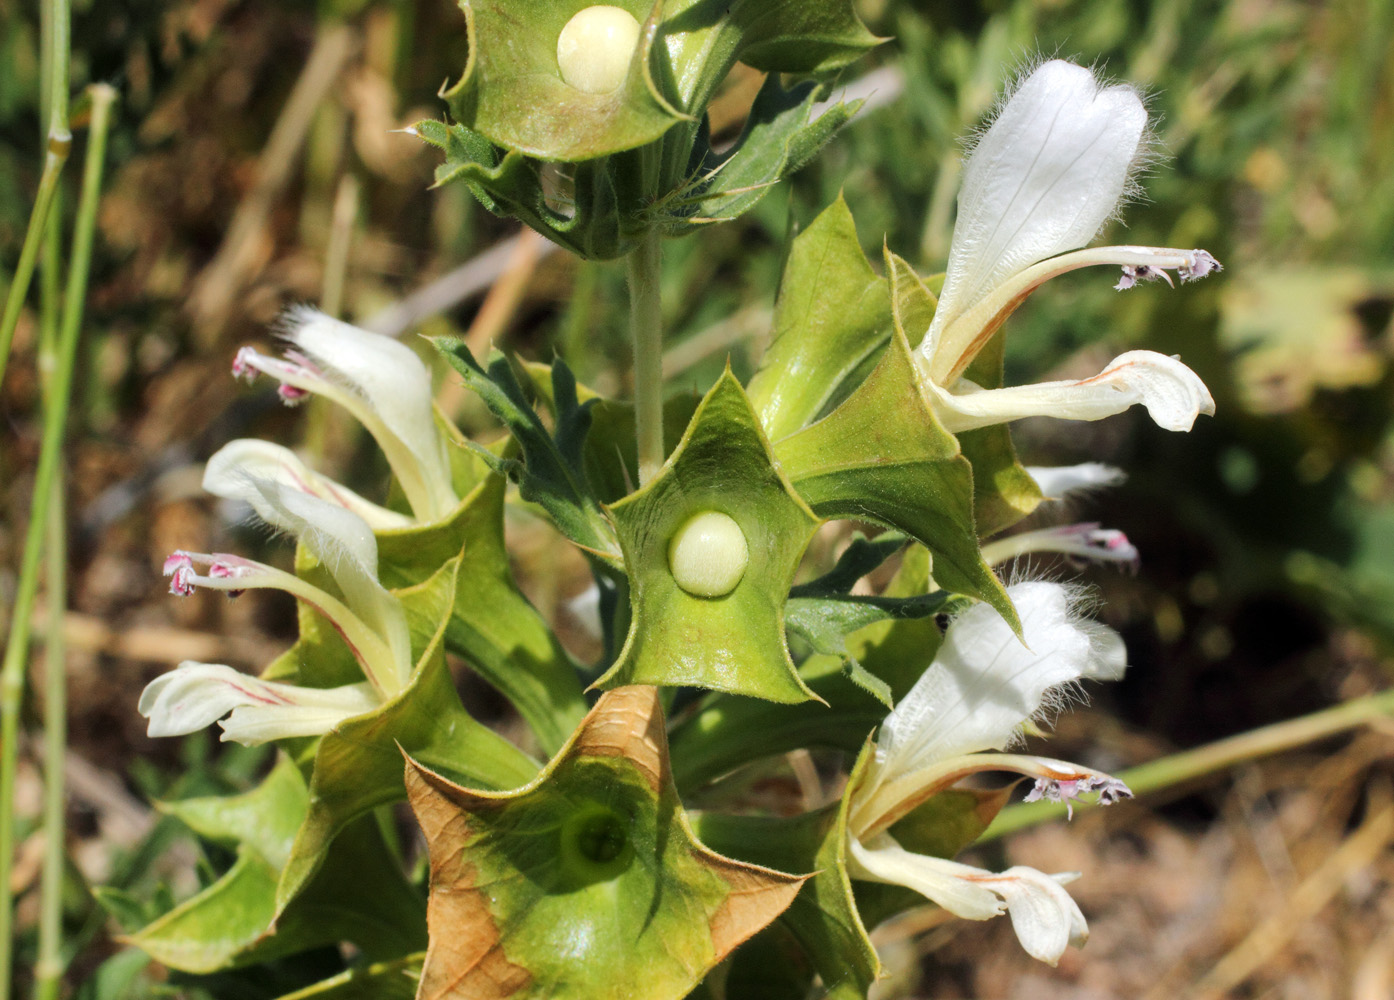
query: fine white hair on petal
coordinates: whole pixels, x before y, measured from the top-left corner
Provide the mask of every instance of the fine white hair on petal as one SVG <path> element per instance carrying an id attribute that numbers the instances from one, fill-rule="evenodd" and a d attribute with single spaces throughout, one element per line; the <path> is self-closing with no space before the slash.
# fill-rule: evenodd
<path id="1" fill-rule="evenodd" d="M 1026 471 L 1036 483 L 1045 498 L 1051 500 L 1063 499 L 1069 495 L 1099 489 L 1114 487 L 1122 484 L 1126 479 L 1126 474 L 1122 469 L 1099 462 L 1087 462 L 1075 465 L 1059 467 L 1045 467 L 1027 466 Z"/>
<path id="2" fill-rule="evenodd" d="M 209 458 L 205 466 L 203 489 L 217 496 L 249 503 L 256 490 L 254 479 L 271 480 L 350 510 L 376 530 L 388 530 L 410 526 L 411 518 L 372 503 L 348 488 L 327 478 L 309 467 L 291 450 L 272 442 L 256 439 L 237 439 L 230 442 Z"/>
<path id="3" fill-rule="evenodd" d="M 392 338 L 366 331 L 333 318 L 313 308 L 304 306 L 291 309 L 282 317 L 279 334 L 321 369 L 326 377 L 363 398 L 387 428 L 416 459 L 430 488 L 443 493 L 450 493 L 449 459 L 434 420 L 430 371 L 413 350 Z M 448 511 L 453 501 L 435 498 Z M 427 513 L 418 511 L 418 516 L 425 518 Z"/>
<path id="4" fill-rule="evenodd" d="M 879 778 L 887 782 L 953 756 L 1006 747 L 1016 739 L 1023 723 L 1051 704 L 1051 697 L 1083 677 L 1102 678 L 1122 672 L 1117 659 L 1122 648 L 1107 637 L 1117 634 L 1080 616 L 1078 591 L 1060 584 L 1034 580 L 1007 588 L 1021 620 L 1024 641 L 1017 638 L 1008 624 L 990 606 L 977 604 L 952 621 L 932 665 L 888 716 L 877 738 L 876 762 Z"/>
<path id="5" fill-rule="evenodd" d="M 1099 375 L 1076 381 L 1060 381 L 986 390 L 961 379 L 953 393 L 926 382 L 936 415 L 947 430 L 956 433 L 1033 416 L 1046 416 L 1060 419 L 1099 420 L 1141 403 L 1156 424 L 1167 431 L 1189 431 L 1199 414 L 1214 414 L 1214 399 L 1199 376 L 1176 358 L 1139 349 L 1118 356 Z"/>
<path id="6" fill-rule="evenodd" d="M 982 132 L 964 163 L 958 210 L 944 288 L 926 341 L 933 346 L 940 330 L 1006 278 L 1041 260 L 1087 245 L 1115 212 L 1129 190 L 1132 173 L 1139 162 L 1148 116 L 1138 92 L 1129 85 L 1102 86 L 1090 69 L 1052 59 L 1033 70 L 1006 99 L 990 126 Z"/>

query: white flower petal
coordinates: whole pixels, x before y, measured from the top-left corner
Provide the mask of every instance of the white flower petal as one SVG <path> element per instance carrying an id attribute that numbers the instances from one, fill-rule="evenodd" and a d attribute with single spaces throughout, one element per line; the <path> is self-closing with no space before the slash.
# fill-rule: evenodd
<path id="1" fill-rule="evenodd" d="M 1021 620 L 1025 642 L 1019 641 L 1008 624 L 989 605 L 977 604 L 951 622 L 934 662 L 888 716 L 876 738 L 876 754 L 863 782 L 857 787 L 848 826 L 855 835 L 880 830 L 923 798 L 925 791 L 937 786 L 950 759 L 988 749 L 1002 749 L 1019 738 L 1022 725 L 1048 705 L 1053 691 L 1085 677 L 1100 679 L 1121 674 L 1121 642 L 1113 642 L 1114 632 L 1075 613 L 1073 591 L 1062 585 L 1034 580 L 1007 588 Z"/>
<path id="2" fill-rule="evenodd" d="M 1076 465 L 1059 467 L 1026 467 L 1026 471 L 1034 479 L 1042 494 L 1047 500 L 1059 500 L 1073 494 L 1121 485 L 1126 479 L 1126 474 L 1122 469 L 1099 462 L 1089 462 Z"/>
<path id="3" fill-rule="evenodd" d="M 1072 606 L 1072 592 L 1063 585 L 1033 580 L 1007 589 L 1021 619 L 1024 641 L 1019 641 L 1006 621 L 986 604 L 975 605 L 951 622 L 934 662 L 888 717 L 877 738 L 877 758 L 884 769 L 895 774 L 952 756 L 1005 747 L 1014 739 L 1021 724 L 1041 709 L 1048 690 L 1074 681 L 1091 669 L 1092 644 Z"/>
<path id="4" fill-rule="evenodd" d="M 429 521 L 444 517 L 458 502 L 453 490 L 446 446 L 434 422 L 430 372 L 413 350 L 391 338 L 365 331 L 307 307 L 290 311 L 284 323 L 283 336 L 327 378 L 363 400 L 369 413 L 357 413 L 379 442 L 420 520 Z"/>
<path id="5" fill-rule="evenodd" d="M 248 479 L 262 479 L 274 481 L 333 503 L 357 514 L 375 530 L 388 530 L 411 526 L 412 519 L 368 501 L 353 491 L 311 469 L 291 450 L 268 441 L 253 439 L 238 439 L 229 443 L 209 458 L 204 470 L 203 489 L 217 496 L 248 502 L 255 489 Z"/>
<path id="6" fill-rule="evenodd" d="M 1039 261 L 1086 245 L 1113 214 L 1127 189 L 1147 123 L 1147 114 L 1134 88 L 1124 85 L 1101 87 L 1090 70 L 1057 59 L 1042 64 L 1017 87 L 966 159 L 945 285 L 922 351 L 936 362 L 931 369 L 938 381 L 948 377 L 939 364 L 961 369 L 961 361 L 985 323 L 956 325 L 956 321 L 1014 275 Z"/>
<path id="7" fill-rule="evenodd" d="M 954 861 L 916 854 L 905 850 L 887 834 L 873 840 L 871 848 L 853 838 L 849 839 L 849 874 L 858 879 L 901 885 L 915 890 L 946 910 L 966 919 L 983 920 L 1000 915 L 1006 907 L 996 893 L 963 877 L 967 875 L 985 875 L 989 873 Z"/>
<path id="8" fill-rule="evenodd" d="M 195 732 L 231 713 L 234 718 L 241 713 L 244 724 L 224 725 L 226 737 L 251 745 L 289 736 L 316 735 L 327 731 L 342 720 L 374 709 L 381 703 L 369 684 L 364 683 L 329 689 L 315 689 L 257 679 L 225 665 L 184 661 L 179 667 L 152 680 L 142 692 L 138 705 L 139 712 L 149 719 L 148 735 L 152 737 L 175 736 Z"/>
<path id="9" fill-rule="evenodd" d="M 1175 358 L 1148 351 L 1130 351 L 1118 357 L 1096 376 L 1078 381 L 1061 381 L 991 390 L 983 390 L 961 379 L 956 392 L 949 392 L 924 379 L 926 388 L 931 392 L 935 413 L 947 430 L 956 433 L 1033 416 L 1046 416 L 1061 419 L 1096 420 L 1116 414 L 1141 403 L 1160 428 L 1175 431 L 1188 431 L 1199 414 L 1214 414 L 1214 400 L 1199 376 Z"/>
<path id="10" fill-rule="evenodd" d="M 981 883 L 1004 898 L 1016 934 L 1022 946 L 1031 956 L 1052 966 L 1056 965 L 1068 945 L 1082 946 L 1088 939 L 1087 922 L 1075 901 L 1063 887 L 1059 876 L 1050 876 L 1030 867 L 1016 866 L 1000 874 L 983 879 Z M 1074 874 L 1063 876 L 1072 881 Z"/>
<path id="11" fill-rule="evenodd" d="M 402 604 L 379 583 L 376 539 L 368 525 L 356 514 L 337 505 L 273 481 L 258 479 L 252 480 L 257 496 L 248 498 L 260 515 L 269 523 L 298 537 L 329 571 L 344 594 L 346 604 L 372 631 L 386 642 L 393 658 L 394 675 L 403 682 L 411 670 L 410 639 Z"/>
<path id="12" fill-rule="evenodd" d="M 888 835 L 882 835 L 867 845 L 849 838 L 849 873 L 855 878 L 905 886 L 916 891 L 954 915 L 967 919 L 986 920 L 1008 911 L 1015 931 L 1024 949 L 1035 958 L 1054 966 L 1069 944 L 1082 945 L 1088 938 L 1087 924 L 1080 909 L 1061 884 L 1074 879 L 1074 873 L 1054 877 L 1028 867 L 1017 866 L 998 874 L 953 861 L 907 852 Z"/>

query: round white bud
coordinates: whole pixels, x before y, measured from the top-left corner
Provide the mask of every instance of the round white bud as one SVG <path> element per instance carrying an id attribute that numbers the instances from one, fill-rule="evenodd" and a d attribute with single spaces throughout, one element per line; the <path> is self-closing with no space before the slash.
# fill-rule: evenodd
<path id="1" fill-rule="evenodd" d="M 638 20 L 626 10 L 612 5 L 594 5 L 581 10 L 570 19 L 560 32 L 557 43 L 557 59 L 562 81 L 585 93 L 599 94 L 613 91 L 625 81 L 640 34 L 641 26 Z"/>
<path id="2" fill-rule="evenodd" d="M 690 517 L 673 535 L 668 548 L 669 565 L 674 579 L 685 592 L 697 597 L 721 597 L 731 592 L 740 581 L 748 564 L 749 556 L 746 539 L 738 523 L 725 513 L 706 511 Z"/>

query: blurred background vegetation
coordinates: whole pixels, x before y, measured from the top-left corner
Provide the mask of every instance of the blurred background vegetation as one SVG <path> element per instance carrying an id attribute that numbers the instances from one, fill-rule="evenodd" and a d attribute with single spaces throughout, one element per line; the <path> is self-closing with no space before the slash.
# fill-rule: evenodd
<path id="1" fill-rule="evenodd" d="M 1125 634 L 1133 666 L 1126 681 L 1061 722 L 1051 753 L 1117 768 L 1387 687 L 1394 633 L 1394 0 L 1236 0 L 864 1 L 862 15 L 888 42 L 841 81 L 873 78 L 874 104 L 806 169 L 742 220 L 669 245 L 664 278 L 672 388 L 705 390 L 728 357 L 744 377 L 759 357 L 788 240 L 842 189 L 873 260 L 883 241 L 928 274 L 942 269 L 951 231 L 961 142 L 1015 71 L 1039 53 L 1096 63 L 1147 90 L 1156 121 L 1156 163 L 1109 241 L 1210 249 L 1226 271 L 1181 293 L 1155 284 L 1120 296 L 1102 272 L 1079 272 L 1045 286 L 1010 323 L 1008 383 L 1085 375 L 1134 345 L 1179 354 L 1212 386 L 1219 412 L 1189 435 L 1168 435 L 1134 413 L 1098 424 L 1022 423 L 1015 439 L 1031 465 L 1103 460 L 1129 470 L 1130 482 L 1067 513 L 1124 529 L 1144 555 L 1138 576 L 1089 570 L 1104 599 L 1101 616 Z M 237 527 L 198 488 L 201 460 L 234 435 L 302 443 L 327 471 L 374 496 L 386 477 L 372 444 L 326 409 L 283 410 L 270 389 L 242 390 L 228 375 L 236 346 L 259 341 L 286 304 L 314 301 L 378 330 L 459 334 L 545 361 L 557 352 L 598 389 L 624 393 L 628 356 L 622 265 L 579 264 L 485 213 L 461 186 L 429 191 L 434 155 L 400 128 L 444 111 L 434 94 L 465 62 L 463 19 L 452 3 L 184 0 L 158 5 L 79 0 L 74 9 L 73 86 L 108 80 L 120 89 L 70 437 L 71 610 L 66 623 L 71 695 L 69 985 L 81 997 L 273 997 L 309 979 L 297 965 L 174 984 L 119 946 L 90 886 L 114 884 L 156 909 L 228 861 L 202 854 L 150 800 L 246 787 L 266 756 L 199 737 L 149 742 L 134 705 L 144 680 L 187 657 L 258 668 L 294 634 L 293 609 L 274 597 L 168 599 L 158 569 L 171 549 L 288 552 Z M 1008 928 L 905 920 L 881 933 L 891 996 L 1071 997 L 1215 995 L 1370 998 L 1394 996 L 1394 862 L 1386 838 L 1361 855 L 1341 854 L 1369 814 L 1388 807 L 1394 727 L 1263 762 L 1157 801 L 1022 834 L 995 848 L 1003 859 L 1087 873 L 1076 886 L 1096 940 L 1051 971 L 1016 953 Z M 0 286 L 14 267 L 42 161 L 35 5 L 0 1 Z M 6 431 L 0 459 L 0 596 L 12 590 L 40 431 L 34 319 L 24 316 L 0 401 Z M 546 530 L 521 515 L 512 526 L 519 579 L 579 650 L 593 655 L 564 602 L 586 584 L 582 563 L 556 565 Z M 31 948 L 38 847 L 27 838 L 13 879 L 20 903 L 20 987 Z M 759 79 L 739 66 L 712 112 L 716 132 L 734 135 Z M 27 754 L 19 786 L 22 836 L 37 825 L 38 774 Z M 488 430 L 487 414 L 448 385 L 445 403 L 471 431 Z M 507 728 L 498 703 L 462 674 L 478 712 Z"/>

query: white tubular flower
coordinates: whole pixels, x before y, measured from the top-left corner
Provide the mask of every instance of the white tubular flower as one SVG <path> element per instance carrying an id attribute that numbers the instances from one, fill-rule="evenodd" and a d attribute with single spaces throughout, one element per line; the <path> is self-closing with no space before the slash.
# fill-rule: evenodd
<path id="1" fill-rule="evenodd" d="M 1039 553 L 1057 553 L 1088 562 L 1108 562 L 1123 565 L 1135 571 L 1140 561 L 1140 554 L 1121 530 L 1103 528 L 1097 523 L 1080 523 L 1023 532 L 985 543 L 982 547 L 983 559 L 991 566 L 997 566 L 1014 558 Z"/>
<path id="2" fill-rule="evenodd" d="M 1008 912 L 1016 934 L 1025 951 L 1033 957 L 1055 967 L 1068 945 L 1082 946 L 1088 939 L 1087 923 L 1078 906 L 1062 886 L 1076 877 L 1075 873 L 1048 875 L 1027 866 L 1014 866 L 999 874 L 952 861 L 908 852 L 884 833 L 866 846 L 851 840 L 849 871 L 855 878 L 905 886 L 917 891 L 947 911 L 966 919 L 984 920 Z"/>
<path id="3" fill-rule="evenodd" d="M 965 430 L 1035 414 L 1096 420 L 1142 401 L 1167 429 L 1187 429 L 1198 412 L 1212 413 L 1213 402 L 1199 379 L 1177 362 L 1142 351 L 1123 356 L 1095 379 L 1033 387 L 983 391 L 959 381 L 969 364 L 1005 320 L 1036 287 L 1053 276 L 1084 266 L 1106 263 L 1124 268 L 1120 289 L 1176 271 L 1184 281 L 1200 278 L 1220 267 L 1206 250 L 1121 246 L 1081 250 L 1113 215 L 1133 186 L 1132 175 L 1142 155 L 1148 115 L 1137 92 L 1128 85 L 1101 86 L 1090 70 L 1057 59 L 1042 64 L 1018 85 L 966 159 L 945 283 L 933 321 L 918 351 L 927 380 L 938 388 L 947 428 Z M 1172 381 L 1191 402 L 1160 417 L 1154 401 L 1157 381 Z M 960 396 L 974 400 L 966 410 L 955 406 Z M 1117 366 L 1127 358 L 1131 370 L 1120 373 Z M 1146 354 L 1155 372 L 1142 372 Z M 998 393 L 1013 393 L 997 403 Z"/>
<path id="4" fill-rule="evenodd" d="M 359 329 L 305 306 L 288 312 L 280 335 L 291 345 L 279 359 L 244 346 L 232 364 L 234 376 L 253 378 L 260 371 L 281 381 L 280 396 L 289 404 L 298 403 L 307 393 L 319 394 L 346 408 L 368 429 L 383 450 L 419 522 L 441 520 L 459 501 L 452 488 L 447 447 L 435 423 L 429 370 L 411 349 L 393 339 Z"/>
<path id="5" fill-rule="evenodd" d="M 885 830 L 933 795 L 972 773 L 989 770 L 1012 771 L 1037 778 L 1036 797 L 1069 801 L 1083 792 L 1097 792 L 1102 803 L 1130 795 L 1124 784 L 1111 776 L 1062 761 L 1000 751 L 1017 741 L 1034 716 L 1059 704 L 1070 687 L 1082 679 L 1118 679 L 1125 669 L 1125 651 L 1116 632 L 1077 614 L 1075 593 L 1063 585 L 1029 581 L 1007 588 L 1021 619 L 1024 641 L 987 605 L 975 605 L 950 624 L 935 661 L 887 719 L 876 739 L 875 756 L 849 802 L 848 831 L 853 876 L 909 886 L 960 917 L 982 920 L 1009 911 L 1019 939 L 1030 954 L 1053 965 L 1070 942 L 1080 943 L 1087 932 L 1083 917 L 1055 878 L 1025 867 L 996 874 L 941 859 L 907 853 Z"/>
<path id="6" fill-rule="evenodd" d="M 199 587 L 222 590 L 234 596 L 248 589 L 269 588 L 285 590 L 323 613 L 349 644 L 373 688 L 385 699 L 403 689 L 411 670 L 410 640 L 402 604 L 377 581 L 377 543 L 368 525 L 357 515 L 330 502 L 270 480 L 246 478 L 244 491 L 235 495 L 248 501 L 269 525 L 298 537 L 331 574 L 343 595 L 343 601 L 291 573 L 233 555 L 176 552 L 165 561 L 164 573 L 171 578 L 171 592 L 186 596 Z"/>
<path id="7" fill-rule="evenodd" d="M 237 439 L 224 446 L 207 461 L 202 485 L 205 491 L 226 499 L 247 500 L 249 481 L 257 479 L 272 481 L 340 506 L 358 515 L 374 530 L 391 530 L 410 526 L 413 522 L 411 518 L 368 501 L 355 492 L 309 468 L 293 451 L 274 443 L 257 439 Z"/>
<path id="8" fill-rule="evenodd" d="M 1076 465 L 1059 467 L 1026 467 L 1026 471 L 1036 483 L 1044 498 L 1048 500 L 1061 500 L 1071 495 L 1121 485 L 1126 479 L 1126 474 L 1122 469 L 1097 462 L 1089 462 Z"/>
<path id="9" fill-rule="evenodd" d="M 1189 431 L 1198 415 L 1214 413 L 1214 400 L 1199 377 L 1176 358 L 1141 350 L 1123 353 L 1096 376 L 1076 381 L 1059 381 L 985 391 L 964 378 L 959 380 L 953 393 L 933 383 L 928 386 L 934 398 L 934 410 L 947 430 L 957 433 L 1031 416 L 1048 416 L 1060 419 L 1096 420 L 1122 412 L 1136 404 L 1142 404 L 1159 427 L 1173 431 Z"/>
<path id="10" fill-rule="evenodd" d="M 372 710 L 382 703 L 371 684 L 363 683 L 327 689 L 316 689 L 260 680 L 223 665 L 185 661 L 174 670 L 155 678 L 143 691 L 137 708 L 149 720 L 148 735 L 152 737 L 178 736 L 195 732 L 221 719 L 222 738 L 251 746 L 277 739 L 323 734 L 346 719 Z"/>

